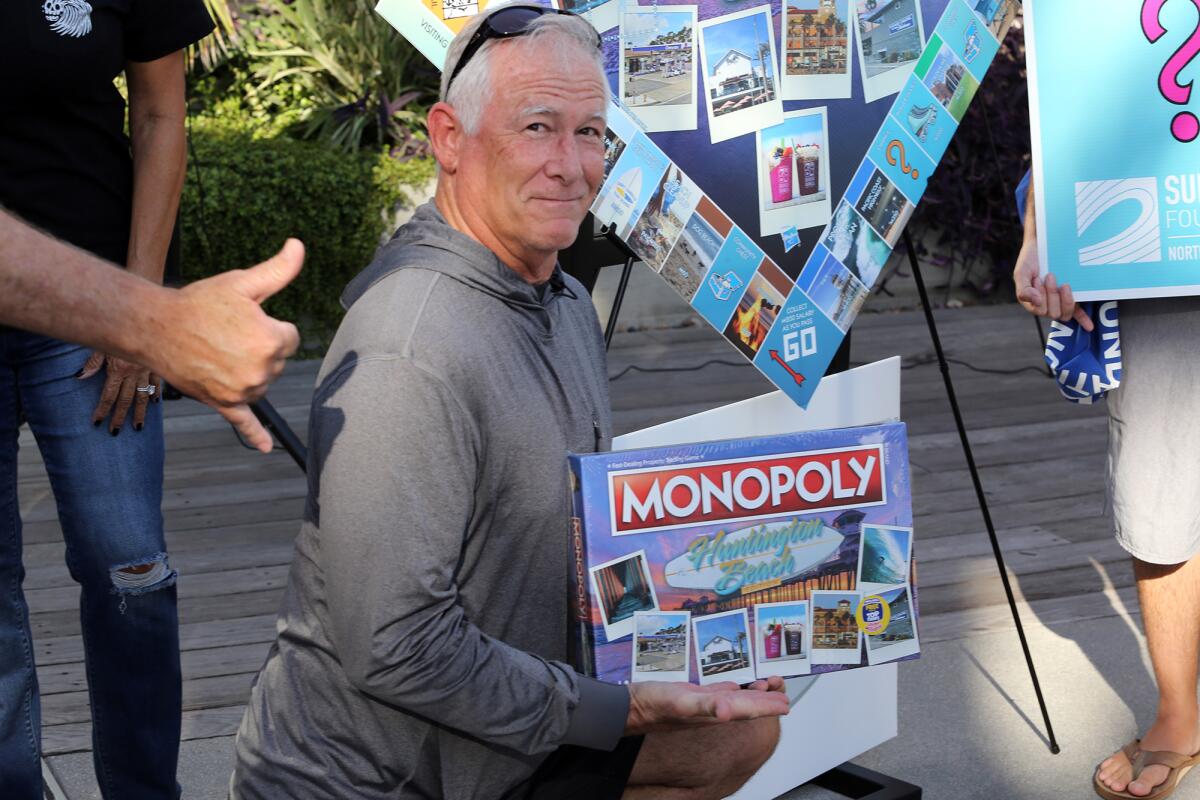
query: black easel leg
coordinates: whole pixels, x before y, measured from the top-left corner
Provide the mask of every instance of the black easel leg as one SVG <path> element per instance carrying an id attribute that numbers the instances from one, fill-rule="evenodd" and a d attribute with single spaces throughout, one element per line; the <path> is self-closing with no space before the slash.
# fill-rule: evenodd
<path id="1" fill-rule="evenodd" d="M 943 378 L 947 394 L 990 541 L 998 569 L 1046 728 L 1051 752 L 1056 755 L 1061 751 L 1054 733 L 1016 603 L 983 488 L 957 400 L 947 361 L 941 343 L 912 240 L 907 230 L 903 234 L 908 255 Z"/>
<path id="2" fill-rule="evenodd" d="M 303 472 L 306 472 L 306 448 L 285 420 L 278 413 L 271 403 L 265 397 L 257 401 L 249 403 L 249 408 L 262 425 L 270 432 Z"/>
<path id="3" fill-rule="evenodd" d="M 616 324 L 631 274 L 635 258 L 631 256 L 626 260 L 607 323 L 604 337 L 605 339 L 606 351 L 610 348 L 612 339 L 616 329 Z"/>

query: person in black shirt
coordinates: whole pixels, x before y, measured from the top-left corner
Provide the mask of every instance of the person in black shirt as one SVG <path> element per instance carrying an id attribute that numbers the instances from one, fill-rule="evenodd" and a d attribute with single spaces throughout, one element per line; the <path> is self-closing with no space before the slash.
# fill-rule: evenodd
<path id="1" fill-rule="evenodd" d="M 141 365 L 24 331 L 6 328 L 0 330 L 0 598 L 0 797 L 10 800 L 41 798 L 40 711 L 28 613 L 22 593 L 21 541 L 16 489 L 17 433 L 22 420 L 28 422 L 44 459 L 56 499 L 70 573 L 81 586 L 81 622 L 91 703 L 96 776 L 105 800 L 177 799 L 180 792 L 175 776 L 180 734 L 181 686 L 174 570 L 168 565 L 161 512 L 163 451 L 161 407 L 152 403 L 159 382 Z M 48 232 L 153 281 L 161 282 L 184 175 L 184 49 L 212 31 L 202 0 L 6 0 L 0 10 L 0 204 Z M 112 81 L 123 72 L 129 89 L 129 137 L 125 133 L 125 102 Z"/>

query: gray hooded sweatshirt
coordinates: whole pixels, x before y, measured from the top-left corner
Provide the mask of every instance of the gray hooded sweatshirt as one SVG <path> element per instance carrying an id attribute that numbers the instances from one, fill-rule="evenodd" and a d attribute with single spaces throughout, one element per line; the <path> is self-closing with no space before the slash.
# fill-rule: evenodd
<path id="1" fill-rule="evenodd" d="M 621 735 L 628 708 L 628 690 L 579 676 L 567 663 L 569 497 L 566 454 L 608 448 L 611 430 L 604 346 L 594 308 L 581 284 L 560 272 L 540 288 L 525 282 L 483 246 L 449 226 L 432 203 L 422 207 L 342 295 L 347 312 L 318 375 L 309 428 L 308 497 L 273 646 L 256 682 L 237 738 L 233 799 L 497 798 L 515 793 L 548 753 L 565 743 L 611 750 Z"/>

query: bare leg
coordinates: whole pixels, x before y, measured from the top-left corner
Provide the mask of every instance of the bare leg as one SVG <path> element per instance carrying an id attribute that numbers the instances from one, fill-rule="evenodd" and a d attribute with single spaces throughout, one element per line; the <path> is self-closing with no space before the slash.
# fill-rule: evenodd
<path id="1" fill-rule="evenodd" d="M 729 723 L 708 727 L 647 735 L 623 795 L 624 800 L 719 800 L 733 793 L 753 776 L 774 751 L 779 739 L 779 720 L 770 718 Z"/>
<path id="2" fill-rule="evenodd" d="M 1141 747 L 1145 750 L 1169 750 L 1189 755 L 1200 750 L 1200 713 L 1197 695 L 1198 663 L 1200 659 L 1200 555 L 1181 565 L 1161 566 L 1133 559 L 1144 627 L 1159 692 L 1159 705 L 1155 722 L 1142 738 Z M 1168 769 L 1162 766 L 1146 767 L 1138 781 L 1130 782 L 1131 766 L 1127 758 L 1119 752 L 1101 764 L 1100 779 L 1111 788 L 1137 796 L 1147 795 L 1167 777 Z"/>

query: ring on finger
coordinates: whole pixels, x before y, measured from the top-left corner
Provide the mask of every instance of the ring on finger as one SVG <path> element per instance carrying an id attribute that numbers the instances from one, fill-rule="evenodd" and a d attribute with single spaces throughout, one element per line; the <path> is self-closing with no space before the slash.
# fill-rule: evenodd
<path id="1" fill-rule="evenodd" d="M 151 397 L 155 395 L 157 391 L 157 387 L 152 384 L 151 385 L 143 386 L 136 387 L 135 391 L 139 393 L 143 393 Z"/>

